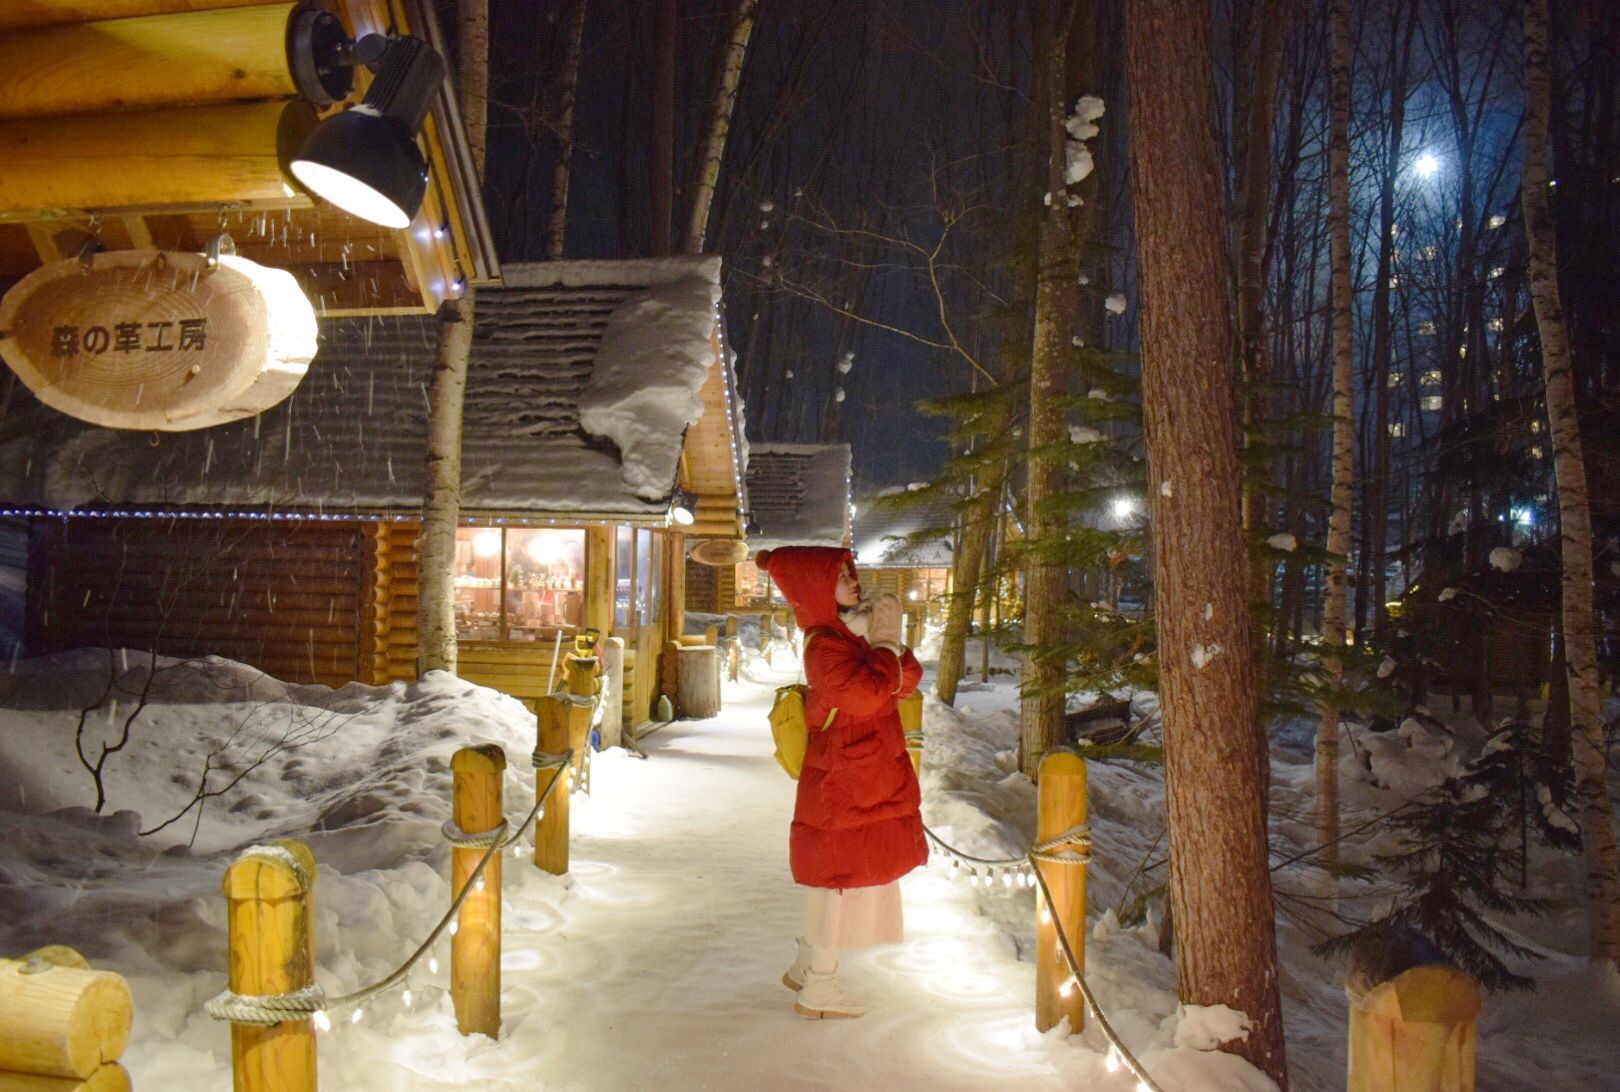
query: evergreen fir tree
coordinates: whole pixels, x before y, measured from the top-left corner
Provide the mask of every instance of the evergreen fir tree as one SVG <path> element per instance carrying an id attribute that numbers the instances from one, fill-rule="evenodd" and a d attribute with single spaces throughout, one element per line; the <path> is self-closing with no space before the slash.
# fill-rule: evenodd
<path id="1" fill-rule="evenodd" d="M 1486 914 L 1545 916 L 1554 903 L 1523 893 L 1529 831 L 1542 843 L 1567 852 L 1580 848 L 1574 825 L 1560 807 L 1570 787 L 1544 785 L 1535 780 L 1537 743 L 1525 725 L 1509 721 L 1460 776 L 1449 779 L 1388 822 L 1404 843 L 1399 851 L 1376 858 L 1381 869 L 1405 878 L 1405 895 L 1382 917 L 1316 948 L 1322 954 L 1343 954 L 1368 932 L 1404 926 L 1425 935 L 1447 958 L 1493 990 L 1532 989 L 1533 979 L 1510 971 L 1497 952 L 1523 957 L 1540 957 L 1535 952 L 1511 941 Z"/>

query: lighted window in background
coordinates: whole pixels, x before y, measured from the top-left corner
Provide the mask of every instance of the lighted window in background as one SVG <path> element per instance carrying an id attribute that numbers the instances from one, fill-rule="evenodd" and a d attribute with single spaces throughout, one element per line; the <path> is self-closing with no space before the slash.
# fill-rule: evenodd
<path id="1" fill-rule="evenodd" d="M 659 569 L 655 556 L 655 537 L 649 530 L 636 530 L 636 598 L 636 616 L 638 625 L 647 625 L 657 621 L 656 606 L 658 597 Z"/>

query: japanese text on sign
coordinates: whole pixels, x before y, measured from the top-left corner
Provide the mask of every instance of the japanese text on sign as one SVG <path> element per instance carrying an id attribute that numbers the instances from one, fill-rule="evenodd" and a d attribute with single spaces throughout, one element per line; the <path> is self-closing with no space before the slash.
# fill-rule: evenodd
<path id="1" fill-rule="evenodd" d="M 127 352 L 202 351 L 206 348 L 207 318 L 172 321 L 136 322 L 132 321 L 90 326 L 62 325 L 53 328 L 51 355 L 58 357 L 76 356 L 81 352 L 99 355 L 108 351 Z"/>

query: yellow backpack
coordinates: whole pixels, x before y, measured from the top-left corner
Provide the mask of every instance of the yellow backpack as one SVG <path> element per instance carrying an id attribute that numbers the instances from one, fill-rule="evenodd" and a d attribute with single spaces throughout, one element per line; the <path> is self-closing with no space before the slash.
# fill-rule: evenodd
<path id="1" fill-rule="evenodd" d="M 808 685 L 800 683 L 778 688 L 769 716 L 775 747 L 774 757 L 791 778 L 797 780 L 800 776 L 808 746 L 808 726 L 806 708 Z M 830 727 L 837 713 L 836 707 L 829 712 L 821 731 Z M 811 637 L 807 637 L 802 652 L 807 653 Z"/>
<path id="2" fill-rule="evenodd" d="M 769 718 L 776 747 L 774 756 L 790 777 L 797 780 L 800 776 L 808 746 L 808 727 L 806 709 L 808 687 L 804 684 L 796 684 L 778 688 Z M 837 713 L 837 708 L 830 711 L 821 730 L 830 727 Z"/>

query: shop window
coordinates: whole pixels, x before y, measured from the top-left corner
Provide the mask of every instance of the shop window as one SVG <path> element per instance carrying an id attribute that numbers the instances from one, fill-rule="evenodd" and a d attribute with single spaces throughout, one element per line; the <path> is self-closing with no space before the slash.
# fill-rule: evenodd
<path id="1" fill-rule="evenodd" d="M 765 594 L 764 577 L 754 560 L 748 560 L 735 565 L 735 605 L 739 607 L 747 607 L 763 601 Z"/>
<path id="2" fill-rule="evenodd" d="M 649 530 L 637 530 L 636 535 L 636 604 L 637 625 L 650 625 L 657 620 L 657 608 L 662 576 L 657 539 Z"/>
<path id="3" fill-rule="evenodd" d="M 576 632 L 583 623 L 585 535 L 581 529 L 508 529 L 484 527 L 458 529 L 455 568 L 455 615 L 458 640 L 523 642 L 555 639 L 559 634 Z"/>
<path id="4" fill-rule="evenodd" d="M 633 581 L 634 567 L 633 530 L 625 525 L 616 529 L 615 602 L 615 627 L 628 627 L 631 623 L 631 611 L 633 599 Z"/>

